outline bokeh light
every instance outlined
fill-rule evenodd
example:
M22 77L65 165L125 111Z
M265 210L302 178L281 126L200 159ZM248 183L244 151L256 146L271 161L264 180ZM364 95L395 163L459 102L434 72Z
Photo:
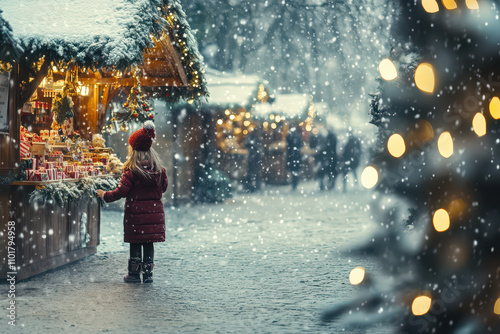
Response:
M466 0L466 6L470 9L479 9L479 6L477 0Z
M401 135L396 133L390 136L387 143L388 150L391 155L397 158L401 157L405 152L406 150L405 142L402 136Z
M436 231L439 232L443 232L447 230L450 226L450 219L449 215L447 211L443 209L437 209L433 216L433 225Z
M442 2L444 6L447 10L452 10L457 8L457 5L455 1L453 0L442 0Z
M412 313L417 316L423 315L427 313L430 309L432 300L430 297L423 295L425 296L419 296L414 299L412 305Z
M422 0L422 5L425 11L429 13L435 13L439 11L439 7L437 1L435 0Z
M482 113L478 113L474 116L472 124L474 132L480 137L485 135L486 133L486 120Z
M353 269L352 269L349 276L349 280L352 285L357 285L361 283L364 279L365 275L365 269L361 267L357 267Z
M384 80L390 81L395 79L398 75L396 67L393 62L389 59L388 60L387 58L382 60L379 64L378 69L380 74Z
M372 166L367 166L363 171L361 175L361 182L363 186L367 189L371 189L372 188L377 184L378 180L378 173L376 169Z
M489 108L491 116L495 119L500 119L500 100L497 96L493 97L491 101L490 100Z
M423 63L417 66L415 73L415 77L414 77L416 85L419 89L425 92L430 93L434 92L435 82L435 78L433 66L427 63Z
M438 139L438 148L439 152L443 157L448 158L452 155L454 150L453 145L453 140L451 134L447 131L446 131L442 133Z
M497 299L494 305L494 313L498 315L500 315L500 298L498 299Z

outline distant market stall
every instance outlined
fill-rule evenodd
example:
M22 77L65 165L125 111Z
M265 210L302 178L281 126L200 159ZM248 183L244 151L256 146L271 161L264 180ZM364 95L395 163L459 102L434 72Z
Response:
M127 131L130 123L154 119L155 113L148 101L148 97L153 96L169 101L176 101L180 99L195 100L206 94L199 53L179 1L77 0L73 1L53 0L42 2L0 0L3 22L0 32L2 51L0 55L0 123L0 213L3 218L0 224L0 244L7 245L9 240L15 242L15 265L11 267L7 261L11 258L6 247L0 248L2 263L0 278L5 278L8 272L16 271L19 280L76 260L95 252L99 242L100 206L95 194L96 188L109 189L116 187L121 163L106 144L102 132ZM128 94L127 102L119 105L113 102L116 95L125 90ZM15 239L8 236L8 221L15 221Z
M300 128L304 145L302 150L304 163L303 174L306 177L313 177L313 156L314 152L309 148L308 143L309 134L314 131L318 131L315 127L318 122L318 107L321 106L321 111L324 112L324 107L322 103L317 105L312 101L312 97L304 94L276 94L275 101L273 104L258 104L253 107L251 111L255 119L259 121L259 126L262 130L262 143L264 148L263 171L263 177L265 182L271 184L284 184L288 183L288 175L286 167L286 137L291 127Z

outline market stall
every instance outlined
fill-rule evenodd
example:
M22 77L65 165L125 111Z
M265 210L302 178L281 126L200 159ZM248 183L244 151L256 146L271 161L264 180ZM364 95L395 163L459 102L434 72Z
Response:
M1 268L0 278L5 278L8 272L16 272L19 280L79 259L95 252L99 242L100 204L95 195L97 189L114 189L121 174L121 163L101 133L127 130L130 123L154 119L154 112L148 101L150 95L160 96L169 102L181 98L196 99L206 94L198 54L183 12L178 1L163 1L161 8L148 2L130 2L121 0L101 1L73 1L69 7L65 1L57 0L48 1L43 4L22 0L18 2L0 3L4 18L12 27L10 40L0 34L2 45L9 45L19 52L19 57L2 54L0 79L4 82L0 104L7 118L6 125L0 134L0 215L0 244L5 245L11 240L12 248L0 247ZM124 89L130 94L125 103L117 106L113 98ZM15 236L9 235L10 222L15 222ZM81 15L90 12L94 15Z
M271 184L287 184L289 176L286 167L286 137L291 127L300 127L304 144L302 150L303 162L302 175L307 178L313 177L313 159L314 151L309 148L308 143L309 134L315 130L315 123L317 118L316 107L311 97L303 94L276 94L275 100L273 104L257 104L252 108L251 113L259 123L259 126L262 130L262 139L264 150L263 168L264 172L264 182Z

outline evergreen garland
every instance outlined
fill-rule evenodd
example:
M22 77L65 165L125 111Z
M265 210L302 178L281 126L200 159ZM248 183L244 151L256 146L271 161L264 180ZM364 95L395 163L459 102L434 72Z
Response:
M97 198L97 190L100 189L107 191L113 190L119 185L119 180L111 176L105 176L107 177L93 178L83 178L75 183L62 181L58 183L54 183L42 186L38 186L30 195L29 202L38 202L44 205L47 204L57 204L61 206L73 201L78 201L84 197ZM104 203L103 199L98 198L100 204L103 205Z

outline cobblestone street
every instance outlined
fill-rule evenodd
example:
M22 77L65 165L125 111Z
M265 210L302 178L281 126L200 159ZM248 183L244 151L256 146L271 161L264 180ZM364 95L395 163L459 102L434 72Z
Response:
M315 183L307 183L293 194L289 187L268 187L260 193L249 195L239 195L226 204L166 208L167 226L167 242L155 245L156 268L153 285L132 285L123 283L129 246L122 242L122 212L106 210L102 213L101 242L97 254L76 263L17 284L17 326L13 332L4 318L0 325L0 332L53 333L82 332L141 333L342 333L341 322L321 323L320 314L333 303L348 300L358 289L350 285L348 279L350 270L359 265L371 272L376 272L376 264L360 258L351 258L341 253L341 248L357 244L376 226L371 219L368 207L371 191L350 192L345 195L338 192L317 192ZM369 333L387 333L387 329L380 326L371 329ZM3 306L6 295L2 294Z

